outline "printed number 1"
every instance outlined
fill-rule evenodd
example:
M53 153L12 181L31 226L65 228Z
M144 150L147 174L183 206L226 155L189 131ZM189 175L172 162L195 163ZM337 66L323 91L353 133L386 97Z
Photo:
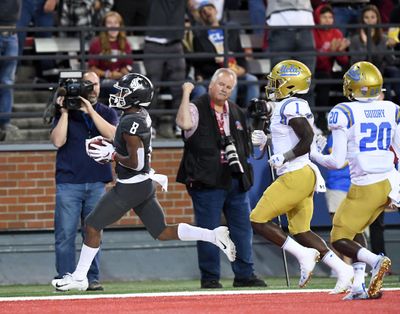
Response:
M391 124L387 122L383 122L378 126L374 123L360 123L361 128L360 133L368 133L370 134L360 139L359 147L360 151L365 151L382 150L386 150L390 147L391 131Z

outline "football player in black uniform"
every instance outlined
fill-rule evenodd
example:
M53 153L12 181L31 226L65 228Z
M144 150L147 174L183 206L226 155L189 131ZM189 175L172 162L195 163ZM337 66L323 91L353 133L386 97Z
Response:
M100 247L102 230L107 226L117 221L127 212L133 208L149 232L155 239L162 240L206 241L212 243L221 248L230 261L234 261L236 253L235 247L229 236L228 228L224 226L211 230L197 227L184 223L176 225L166 225L162 209L156 197L155 181L161 184L166 191L167 185L167 176L154 173L150 166L151 146L151 119L146 109L152 101L154 90L152 83L148 78L140 74L130 73L121 78L114 86L119 92L115 95L110 95L110 107L122 109L123 113L116 131L113 144L101 137L89 140L87 144L87 154L99 163L115 161L117 177L115 186L108 192L104 196L85 221L85 239L78 264L73 274L67 274L61 279L52 280L52 285L58 290L62 291L75 290L86 290L88 286L87 273L92 261Z

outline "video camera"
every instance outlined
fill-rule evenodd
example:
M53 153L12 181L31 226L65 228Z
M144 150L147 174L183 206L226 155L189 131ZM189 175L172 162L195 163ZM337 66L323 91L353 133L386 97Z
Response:
M94 83L87 80L83 80L83 72L79 71L66 71L60 72L59 81L59 86L57 90L57 96L64 96L63 107L69 110L78 110L81 106L81 101L79 97L80 96L87 99L90 92L92 92L94 88Z
M268 124L272 114L274 108L273 103L267 101L262 99L252 98L247 109L249 115L253 120L254 124L254 128L259 130L263 130L265 126L265 124Z

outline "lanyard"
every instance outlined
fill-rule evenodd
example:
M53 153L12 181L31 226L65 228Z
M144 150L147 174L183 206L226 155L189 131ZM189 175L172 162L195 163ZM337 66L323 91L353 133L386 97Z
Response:
M211 100L210 105L211 107L214 111L220 133L223 136L227 135L228 136L230 135L229 120L229 113L228 111L229 109L226 103L224 103L223 109L222 113L216 111L215 108L215 103Z

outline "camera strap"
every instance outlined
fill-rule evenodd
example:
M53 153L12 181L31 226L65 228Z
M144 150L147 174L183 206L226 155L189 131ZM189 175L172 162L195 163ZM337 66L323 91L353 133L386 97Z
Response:
M212 101L210 101L210 105L214 112L217 122L219 131L220 131L221 136L230 136L229 113L229 107L227 103L225 101L223 108L223 112L221 113L216 111L215 108L215 103Z

